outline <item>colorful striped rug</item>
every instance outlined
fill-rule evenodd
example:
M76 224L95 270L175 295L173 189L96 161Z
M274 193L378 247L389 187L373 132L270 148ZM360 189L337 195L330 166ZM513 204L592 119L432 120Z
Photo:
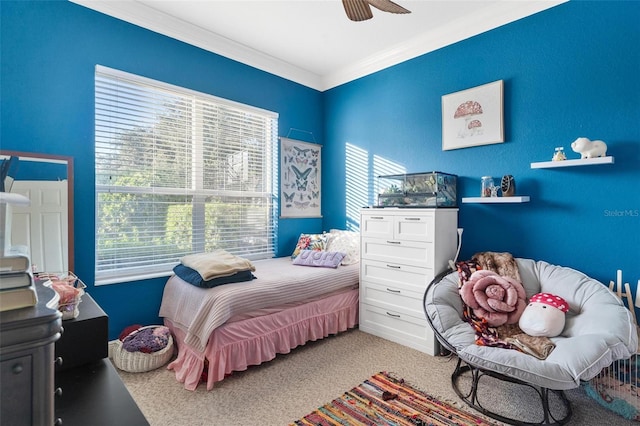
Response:
M371 425L417 426L458 425L462 426L495 425L494 423L445 403L411 386L402 379L386 372L380 372L331 402L291 424L300 426Z

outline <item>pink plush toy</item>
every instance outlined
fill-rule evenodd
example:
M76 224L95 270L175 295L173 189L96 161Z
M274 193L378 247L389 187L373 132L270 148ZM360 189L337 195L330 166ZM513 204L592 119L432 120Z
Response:
M527 306L519 319L519 326L522 331L531 336L555 337L561 334L564 328L565 322L565 315L569 308L568 304L564 299L559 296L548 293L538 293L531 297Z
M526 307L526 295L523 285L514 279L505 276L501 276L491 270L476 270L459 290L463 302L472 309L476 317L480 319L485 319L490 327L498 327L505 324L516 324Z

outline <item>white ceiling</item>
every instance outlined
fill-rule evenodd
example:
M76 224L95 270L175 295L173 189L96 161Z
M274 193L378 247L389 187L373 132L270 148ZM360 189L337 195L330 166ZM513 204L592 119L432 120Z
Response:
M394 0L400 5L410 10L412 14L396 15L373 9L374 19L354 23L347 18L341 0L70 0L76 3L252 66L321 91L328 89L549 8L567 0Z

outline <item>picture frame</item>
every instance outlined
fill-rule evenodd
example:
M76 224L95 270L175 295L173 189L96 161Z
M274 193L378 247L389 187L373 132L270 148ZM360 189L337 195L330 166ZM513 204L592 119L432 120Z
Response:
M307 218L322 217L321 212L321 153L322 145L280 137L280 166L281 170L280 179L280 218Z
M442 96L442 151L504 142L503 107L503 80L498 80L490 83Z

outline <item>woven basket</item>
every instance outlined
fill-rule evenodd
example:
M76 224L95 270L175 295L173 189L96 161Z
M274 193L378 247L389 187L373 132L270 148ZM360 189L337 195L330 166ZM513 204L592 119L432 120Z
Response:
M129 352L123 348L123 342L117 339L112 349L112 357L114 365L121 370L134 373L150 371L161 367L169 362L173 355L174 344L172 336L170 334L166 347L158 351L150 353L136 352ZM154 328L159 326L146 326L137 330L141 330L147 328Z

